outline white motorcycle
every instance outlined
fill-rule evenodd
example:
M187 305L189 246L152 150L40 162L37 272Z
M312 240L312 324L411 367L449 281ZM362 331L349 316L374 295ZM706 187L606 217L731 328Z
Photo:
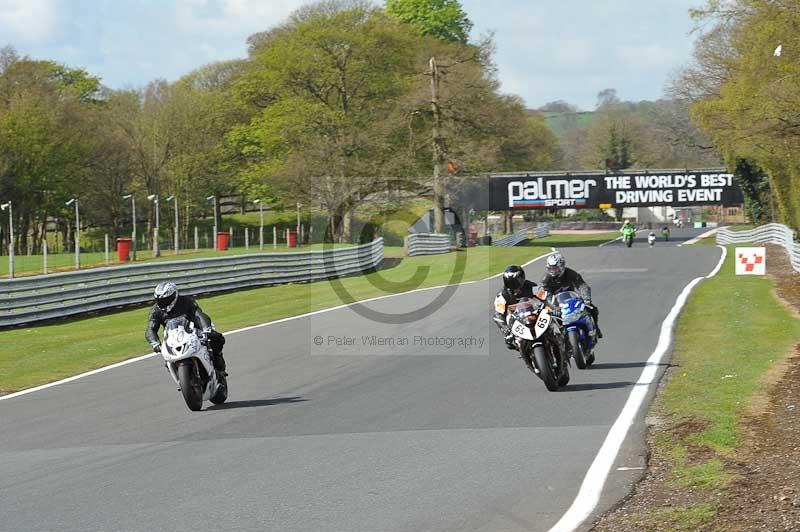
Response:
M201 411L204 400L208 400L215 404L221 404L226 401L228 393L227 383L224 375L216 371L208 348L200 341L193 323L187 321L183 316L168 321L165 327L164 337L162 343L161 353L170 374L182 393L185 401L191 411Z

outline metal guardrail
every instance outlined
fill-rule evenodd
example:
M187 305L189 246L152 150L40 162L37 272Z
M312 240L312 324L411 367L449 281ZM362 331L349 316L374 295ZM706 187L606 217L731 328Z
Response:
M413 233L405 236L405 255L410 256L426 255L447 253L451 251L451 244L449 235L444 234L422 233Z
M731 245L751 243L768 243L780 245L784 247L789 255L792 266L795 271L800 272L800 243L794 242L795 234L792 229L784 225L775 223L771 223L746 231L737 232L724 228L719 229L716 235L716 243L724 245Z
M509 247L518 245L523 242L529 240L549 236L549 225L545 224L541 224L534 228L527 228L519 231L513 234L498 240L493 243L493 245Z
M190 295L206 294L267 285L312 281L354 274L377 267L384 258L383 239L379 238L371 243L350 248L288 253L261 253L220 258L198 259L101 268L0 281L0 328L64 318L117 307L141 304L151 301L153 286L160 281L169 279L179 284L182 293Z

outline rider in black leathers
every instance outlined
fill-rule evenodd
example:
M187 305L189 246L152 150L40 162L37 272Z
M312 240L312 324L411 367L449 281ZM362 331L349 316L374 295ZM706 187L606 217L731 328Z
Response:
M160 283L156 288L154 296L155 303L150 312L145 336L155 352L160 352L161 346L158 333L160 328L166 324L168 320L182 316L194 324L196 330L201 331L201 340L204 344L209 346L216 370L225 373L226 365L222 351L225 341L224 336L213 329L213 325L209 316L202 311L192 296L183 296L178 294L178 290L174 283L168 281Z
M537 285L533 282L526 279L524 270L519 266L515 265L511 265L504 271L503 276L504 288L497 295L494 303L495 311L493 316L493 320L502 331L507 347L513 350L517 349L514 343L514 337L506 320L507 310L508 306L517 303L520 298L534 298L534 289Z
M592 299L591 288L584 280L580 274L574 270L566 267L566 262L563 256L560 252L555 252L548 257L546 263L546 273L540 285L550 294L556 294L563 291L571 290L579 293L584 301L589 312L593 317L597 331L598 338L602 338L602 333L600 330L598 322L598 311L596 306L592 304Z

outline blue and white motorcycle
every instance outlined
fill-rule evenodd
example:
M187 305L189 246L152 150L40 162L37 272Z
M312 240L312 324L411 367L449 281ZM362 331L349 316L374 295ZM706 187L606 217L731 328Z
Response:
M593 318L586 307L585 302L577 292L571 291L560 292L555 297L555 301L561 311L561 317L563 321L563 328L567 336L567 343L578 368L585 369L595 361L595 355L593 350L597 343L597 329Z

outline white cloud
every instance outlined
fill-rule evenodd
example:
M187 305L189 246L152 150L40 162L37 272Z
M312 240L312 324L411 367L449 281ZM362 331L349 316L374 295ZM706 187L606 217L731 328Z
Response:
M53 33L56 25L57 11L55 0L0 0L0 35L10 35L12 39L18 39L24 42L35 43L47 40Z
M189 31L219 32L240 34L244 31L251 33L267 29L280 23L293 11L299 7L300 3L296 0L179 0L176 5L176 21L177 25Z

